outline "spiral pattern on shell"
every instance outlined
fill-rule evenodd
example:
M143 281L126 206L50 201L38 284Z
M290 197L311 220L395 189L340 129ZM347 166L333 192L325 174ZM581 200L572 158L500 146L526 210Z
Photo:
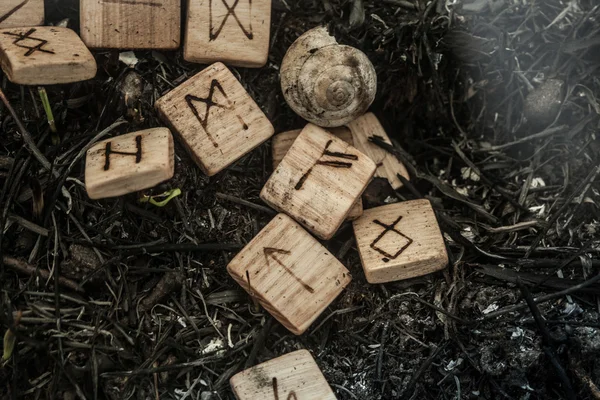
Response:
M310 122L323 127L335 127L344 125L364 114L375 98L377 83L376 72L371 62L363 52L350 46L338 44L334 37L330 35L325 27L318 27L308 31L298 38L287 51L281 67L281 86L286 101L297 114Z

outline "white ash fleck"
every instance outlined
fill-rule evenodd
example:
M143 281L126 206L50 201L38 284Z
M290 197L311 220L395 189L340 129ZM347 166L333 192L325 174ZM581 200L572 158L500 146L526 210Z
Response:
M385 204L390 204L399 202L397 198L392 196L388 196L384 201Z
M119 61L120 61L126 65L131 68L133 68L137 65L139 61L134 52L132 51L124 51L126 52L121 52L119 55Z
M582 343L582 348L586 348L586 352L593 352L600 351L600 329L591 327L578 327L574 329L576 334Z
M494 304L491 304L482 311L483 314L488 314L495 311L499 309L499 307L497 304L493 303Z
M524 330L519 327L518 327L512 332L511 337L511 339L516 339L524 337L525 332L524 331Z
M531 180L530 188L532 188L545 187L546 185L545 181L540 177L536 177Z
M445 371L449 372L462 365L463 361L465 361L461 358L456 359L458 360L452 360L444 367Z
M562 311L563 314L569 316L573 316L580 315L583 311L583 309L577 303L573 302L566 302Z
M466 180L469 179L473 181L478 182L480 181L480 176L474 171L469 167L463 167L462 169L461 167L461 172L462 178Z
M545 213L545 205L540 205L542 206L533 206L529 208L529 211L536 214L537 217L543 217Z
M217 351L222 350L225 348L225 344L222 338L213 338L205 347L205 348L200 351L201 354L205 354L212 353Z
M461 231L461 235L467 239L471 241L473 241L475 238L475 233L473 233L472 228L469 226L466 227L462 229L464 230Z

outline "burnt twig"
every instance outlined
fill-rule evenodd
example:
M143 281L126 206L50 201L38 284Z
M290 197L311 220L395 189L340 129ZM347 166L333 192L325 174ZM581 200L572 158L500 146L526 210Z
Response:
M8 267L18 272L31 276L39 275L42 278L46 280L50 278L50 272L44 269L39 269L33 266L22 260L13 257L7 256L3 256L2 259L3 263ZM63 286L68 288L79 292L83 292L82 287L77 283L67 278L59 277L58 279L58 283Z

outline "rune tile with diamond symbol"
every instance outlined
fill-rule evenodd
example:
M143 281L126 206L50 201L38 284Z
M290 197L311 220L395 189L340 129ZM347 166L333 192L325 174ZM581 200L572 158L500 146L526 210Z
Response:
M368 282L373 283L381 283L407 279L431 273L445 268L448 262L445 243L429 200L413 200L365 210L362 216L353 223L357 243L364 271Z
M371 248L372 248L380 253L384 256L383 261L387 262L391 259L395 259L399 256L413 243L413 239L412 239L396 229L396 225L404 218L400 215L394 222L393 224L389 225L385 224L378 220L372 221L376 224L379 225L384 229L381 233L371 244Z

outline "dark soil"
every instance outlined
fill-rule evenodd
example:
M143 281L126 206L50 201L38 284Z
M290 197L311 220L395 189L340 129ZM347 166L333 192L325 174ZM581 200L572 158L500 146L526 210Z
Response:
M384 183L374 181L363 197L368 208L392 201L425 197L433 201L452 261L446 271L410 281L371 286L365 281L349 224L325 245L350 269L355 280L304 335L296 338L254 303L226 272L227 263L274 215L257 197L270 172L270 144L265 144L214 178L204 177L180 145L176 145L176 178L148 192L92 202L85 193L83 149L105 129L104 137L162 125L153 109L155 99L205 67L184 62L180 52L137 52L136 76L119 59L119 52L95 52L100 71L93 81L46 88L56 118L58 137L50 132L36 89L13 85L3 76L2 89L17 112L17 121L3 105L0 109L0 227L1 332L17 338L12 356L0 370L0 399L233 399L227 379L244 368L299 348L310 349L339 399L600 399L600 366L600 193L599 174L600 6L596 0L432 0L273 0L271 51L266 68L233 70L279 132L304 125L285 103L279 89L278 68L287 48L301 33L318 24L329 24L340 41L366 51L378 71L379 91L373 108L396 143L392 151L409 167L412 182L396 193ZM69 19L68 25L78 30L77 1L46 0L48 23ZM27 150L18 121L22 122L45 157L53 163L52 174ZM159 194L176 187L183 192L163 207L137 201L144 194Z

